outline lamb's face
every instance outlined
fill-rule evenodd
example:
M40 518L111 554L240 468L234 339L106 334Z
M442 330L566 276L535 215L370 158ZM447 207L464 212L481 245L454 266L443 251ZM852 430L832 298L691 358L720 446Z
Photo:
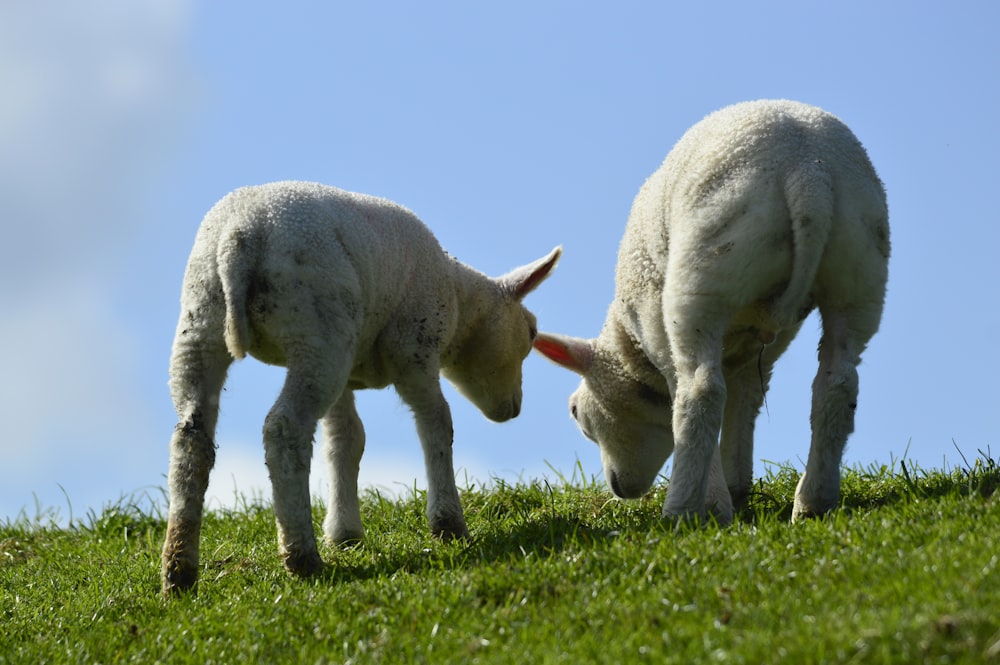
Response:
M534 316L517 301L500 304L470 337L453 362L442 370L447 379L489 419L499 423L519 416L522 400L522 364L532 347L532 342L537 332Z
M648 491L666 460L673 450L672 415L669 400L651 389L625 377L605 358L598 354L580 386L570 398L570 412L584 435L598 444L607 481L614 494L621 498L638 498Z

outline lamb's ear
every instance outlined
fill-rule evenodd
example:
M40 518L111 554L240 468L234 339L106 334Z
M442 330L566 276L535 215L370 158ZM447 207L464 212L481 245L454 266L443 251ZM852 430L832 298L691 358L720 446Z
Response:
M557 246L545 257L525 266L520 267L497 279L517 300L522 299L550 275L561 255L562 250L561 246Z
M578 374L583 375L587 373L593 364L594 358L594 343L590 340L539 332L533 342L534 348L552 361Z

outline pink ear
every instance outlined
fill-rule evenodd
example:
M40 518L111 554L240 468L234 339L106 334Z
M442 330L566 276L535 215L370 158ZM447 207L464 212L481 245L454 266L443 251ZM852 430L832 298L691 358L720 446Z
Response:
M517 300L522 299L550 275L561 255L561 246L553 249L547 256L528 265L519 268L499 278L499 281L507 287Z
M582 375L586 374L593 364L594 356L594 350L593 343L588 340L540 332L533 342L534 348L552 361L570 370Z

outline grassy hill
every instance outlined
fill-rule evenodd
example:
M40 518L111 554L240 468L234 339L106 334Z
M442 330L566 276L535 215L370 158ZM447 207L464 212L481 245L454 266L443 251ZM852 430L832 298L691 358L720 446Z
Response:
M961 663L1000 662L1000 508L995 491L1000 481L1000 467L986 455L962 469L925 472L903 463L845 471L842 508L822 519L789 525L796 473L779 467L757 482L750 509L730 528L707 525L670 529L658 520L664 489L636 502L615 501L601 484L579 479L466 489L463 495L472 541L442 544L428 535L421 496L392 501L371 493L362 504L368 534L363 545L324 553L329 569L320 578L304 582L288 577L277 559L273 515L266 506L247 504L237 511L210 513L203 532L201 580L197 594L166 602L159 595L159 554L165 526L161 509L123 501L66 529L23 517L0 525L0 663L573 663Z

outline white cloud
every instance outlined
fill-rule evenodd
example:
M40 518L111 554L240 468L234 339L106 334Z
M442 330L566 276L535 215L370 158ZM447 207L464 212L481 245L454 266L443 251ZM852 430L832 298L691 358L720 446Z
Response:
M6 239L0 246L0 279L16 279L21 292L26 283L50 287L63 273L101 271L101 262L92 258L122 244L135 220L129 213L141 196L138 188L162 166L181 127L195 87L191 70L183 54L187 3L98 0L86 3L61 2L3 3L0 7L0 82L6 102L0 106L0 217L4 220Z
M32 501L33 492L45 507L62 504L62 487L79 510L81 506L95 508L119 498L122 491L157 481L149 460L159 452L149 443L154 434L151 413L139 397L135 382L133 342L100 294L88 284L68 286L63 292L46 294L45 299L8 308L0 322L0 349L4 350L4 380L0 382L0 419L4 424L4 436L0 438L0 455L4 461L3 480L0 484L0 516L15 514Z
M206 505L209 509L238 508L244 503L254 503L259 500L271 504L271 488L264 459L264 451L261 441L248 442L220 437L215 466L212 472L206 498ZM426 477L422 454L419 444L415 439L412 446L390 446L382 442L369 440L361 462L359 476L359 491L375 490L385 497L398 498L409 496L413 490L426 490ZM325 507L329 485L329 475L318 428L310 476L310 492L314 500ZM460 489L468 483L478 484L492 480L493 474L485 465L476 460L463 459L456 470L456 480ZM515 475L507 481L518 480Z
M85 3L43 0L35 3L0 3L0 84L5 100L0 106L0 213L5 235L0 247L0 341L4 363L0 387L0 418L6 427L0 445L4 462L0 477L0 519L15 515L26 505L30 516L33 492L43 507L62 504L62 486L76 515L114 501L122 494L158 481L161 471L147 460L166 456L160 436L139 394L135 329L115 307L115 286L130 278L119 273L151 178L162 171L184 126L197 82L186 56L189 3L164 0L136 3L129 0L97 0Z
M258 499L271 504L271 488L265 464L263 447L260 442L249 442L220 440L216 456L216 465L212 472L205 504L210 508L233 508L245 501L252 503ZM362 460L359 475L359 489L362 493L371 488L388 497L408 496L413 490L426 488L424 468L420 450L418 445L410 455L394 449L390 454L381 454L374 448L367 450ZM310 477L310 494L325 506L329 485L329 475L321 444L317 441L315 446ZM466 469L458 469L457 478L461 487L466 474ZM471 481L485 476L475 476L470 469L468 475Z
M85 441L98 444L87 454L100 455L126 432L134 432L147 417L129 381L131 341L118 325L109 308L92 289L85 286L81 288L70 287L41 301L21 306L0 322L0 348L5 349L5 381L0 384L0 406L6 434L0 442L6 460L17 463L36 455L39 447L56 439L65 444Z

